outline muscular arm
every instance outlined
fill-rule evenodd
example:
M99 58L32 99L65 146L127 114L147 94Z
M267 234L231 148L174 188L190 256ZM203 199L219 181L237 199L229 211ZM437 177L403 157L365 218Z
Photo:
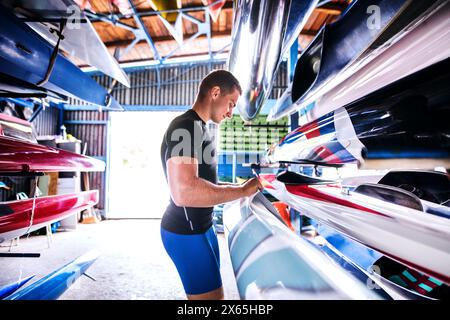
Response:
M242 197L249 196L257 191L261 184L256 180L250 181L242 185L226 185L222 186L214 184L198 176L198 163L195 158L185 157L172 157L166 161L167 169L167 175L170 192L173 200L177 206L200 207L211 207L215 205L235 200Z

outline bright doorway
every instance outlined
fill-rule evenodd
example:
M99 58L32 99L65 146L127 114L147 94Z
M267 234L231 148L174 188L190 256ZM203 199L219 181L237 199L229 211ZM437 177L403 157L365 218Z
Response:
M179 112L115 112L111 114L110 141L110 158L108 210L107 218L161 218L168 204L169 198L169 193L162 167L160 157L160 147L164 133L172 119L182 113Z

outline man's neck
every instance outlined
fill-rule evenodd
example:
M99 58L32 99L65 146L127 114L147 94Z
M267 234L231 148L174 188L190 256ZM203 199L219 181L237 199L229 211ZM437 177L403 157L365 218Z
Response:
M210 117L208 109L205 105L196 101L193 106L192 108L205 123L209 121L210 119Z

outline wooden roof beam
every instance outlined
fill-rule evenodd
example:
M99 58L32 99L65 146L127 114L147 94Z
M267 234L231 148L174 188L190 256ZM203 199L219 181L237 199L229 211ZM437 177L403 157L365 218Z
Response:
M205 6L197 6L193 7L184 7L180 9L176 10L154 11L156 10L138 10L136 9L137 16L142 17L154 16L158 14L158 12L182 11L185 12L193 12L204 11ZM233 9L233 2L231 1L227 1L222 8L222 10ZM113 13L114 17L117 19L127 19L131 18L129 16L127 17L122 14L118 13ZM111 13L109 12L96 12L97 14L104 15L111 15ZM91 21L92 23L100 21L101 20L93 18Z
M118 40L107 42L105 42L105 46L108 47L117 47L126 46L130 44L135 39L126 39L122 40ZM175 40L172 36L168 35L169 36L152 37L154 43L165 41ZM212 33L212 37L217 36L227 36L231 35L231 30L225 30L227 31L214 32ZM195 35L197 33L193 33L191 34L184 34L183 37L185 38L189 38ZM137 43L145 42L142 40Z
M135 39L123 39L121 40L117 40L106 42L105 41L105 46L108 47L121 47L128 46ZM174 40L173 36L168 35L167 36L153 37L152 38L152 39L155 44L159 42L166 41ZM231 30L226 30L222 31L212 32L211 37L213 38L216 36L230 36L231 34ZM299 36L305 35L306 36L314 36L318 33L317 32L312 30L302 30ZM189 38L196 34L194 33L190 34L184 34L183 37L185 38ZM137 43L145 42L145 40L141 40Z
M330 2L328 2L314 9L315 12L329 14L327 15L337 16L341 14L348 6L346 3Z

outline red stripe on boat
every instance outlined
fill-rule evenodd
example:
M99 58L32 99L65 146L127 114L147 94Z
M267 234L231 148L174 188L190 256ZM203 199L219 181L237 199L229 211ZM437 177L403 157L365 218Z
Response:
M325 202L334 203L345 206L387 217L389 217L381 213L371 209L358 205L347 200L342 199L323 193L316 189L307 186L285 185L287 191L295 195L301 196L307 198ZM415 269L443 282L450 285L450 276L448 275L439 273L429 269L425 266L420 266L416 264L398 257L377 247L358 241L361 243L403 264ZM275 180L277 176L273 175L265 175L265 179L267 176L267 180L271 179Z
M276 175L272 174L261 174L263 175L259 175L261 184L262 184L264 188L275 190L276 189L272 186L272 182L276 180Z
M333 196L322 192L314 188L308 186L294 185L286 185L286 189L291 193L300 196L316 200L337 204L371 213L382 216L389 217L389 216L374 210L354 203L350 201Z
M316 148L315 147L314 153L323 160L325 161L325 159L327 163L338 163L336 164L342 163L341 159L338 158L335 153L325 146L320 146Z
M318 126L318 125L317 121L314 121L301 127L299 129L300 132L304 133L304 134L307 138L308 139L316 138L321 136L320 129Z

